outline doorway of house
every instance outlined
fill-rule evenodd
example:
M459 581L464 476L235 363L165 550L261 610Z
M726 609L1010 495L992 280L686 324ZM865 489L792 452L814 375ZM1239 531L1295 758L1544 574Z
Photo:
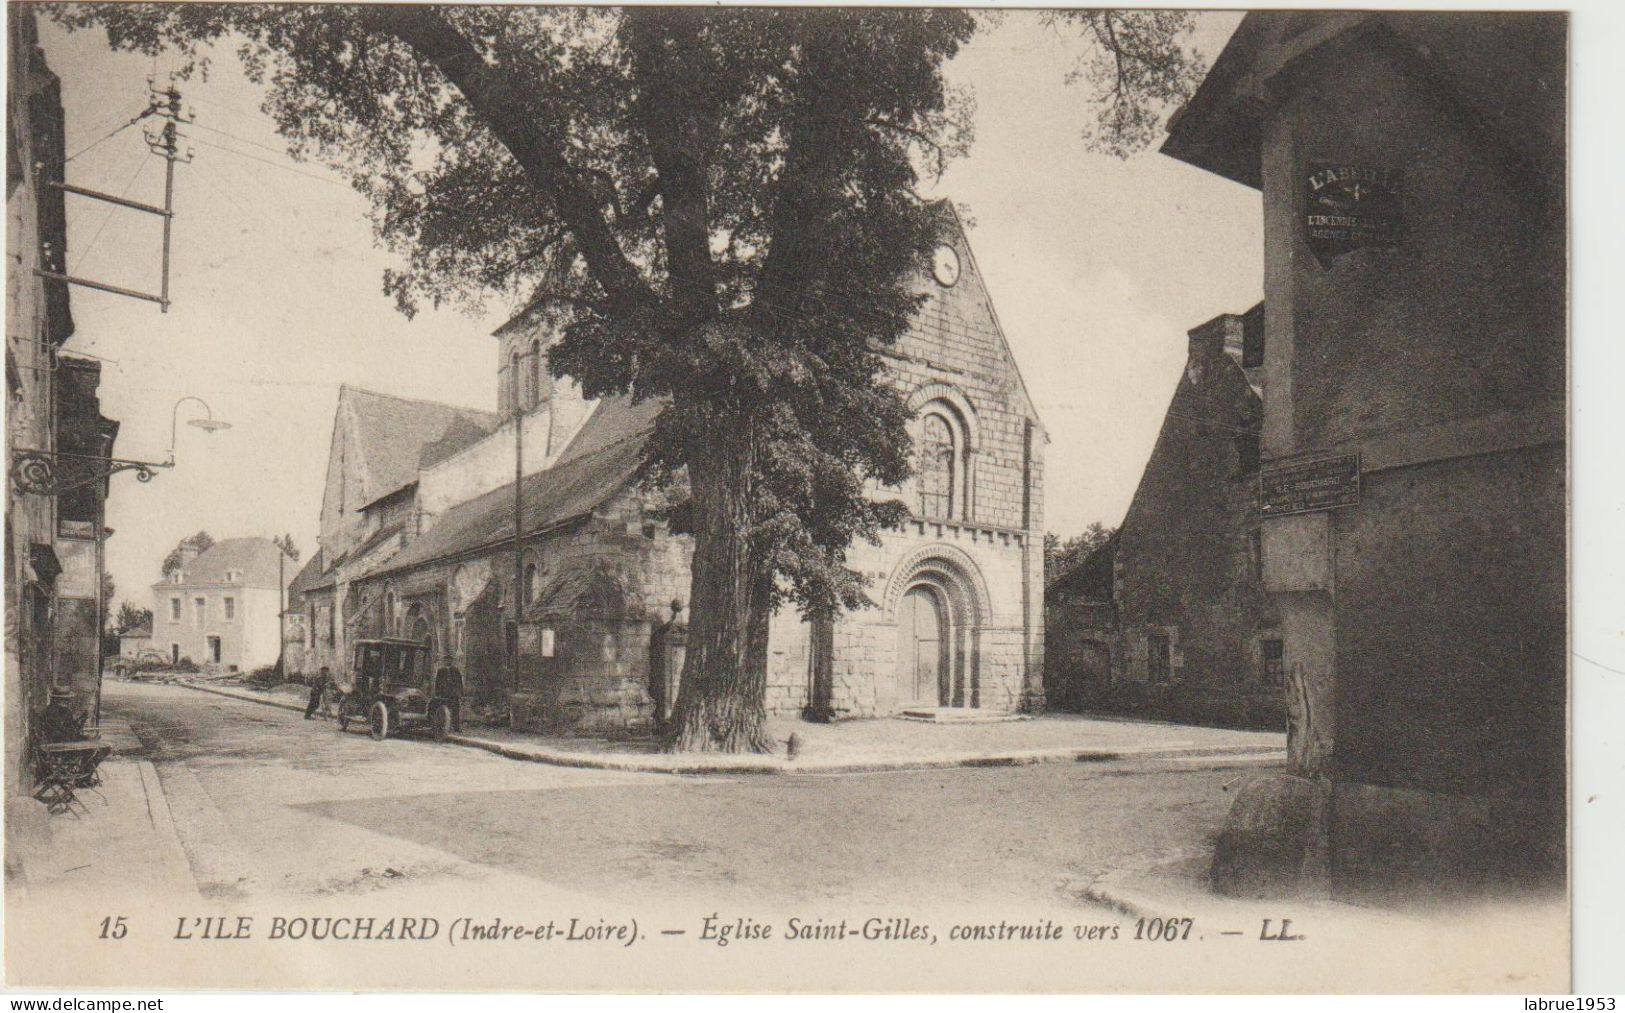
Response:
M208 636L207 642L210 661L216 664L220 663L222 659L221 644L221 638L217 636Z
M945 603L940 593L928 585L917 585L900 598L897 614L898 644L898 662L891 710L945 706L949 703L950 644Z

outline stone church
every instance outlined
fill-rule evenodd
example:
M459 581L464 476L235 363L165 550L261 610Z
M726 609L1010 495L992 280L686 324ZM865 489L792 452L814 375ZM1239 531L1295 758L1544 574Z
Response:
M611 735L647 731L669 712L681 666L692 544L661 520L662 494L643 489L633 478L661 404L616 397L588 402L575 384L547 373L548 333L524 312L498 330L498 413L393 398L346 386L336 414L321 521L320 548L292 587L302 669L348 679L346 656L355 640L388 635L425 641L464 670L475 712L525 728L568 734ZM968 707L998 713L1043 707L1042 456L1046 439L957 218L947 211L941 243L915 283L926 298L908 334L883 353L914 414L917 475L898 489L874 489L875 495L904 499L913 514L904 528L852 548L848 563L868 577L871 606L816 625L787 609L771 625L767 704L770 712L832 718Z

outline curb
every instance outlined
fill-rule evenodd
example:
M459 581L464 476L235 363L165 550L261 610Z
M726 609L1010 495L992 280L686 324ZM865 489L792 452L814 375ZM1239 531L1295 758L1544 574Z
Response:
M1210 756L1221 762L1225 757L1256 761L1285 750L1247 746L1225 746L1206 749L1184 745L1165 747L1128 747L1113 749L1081 749L1076 747L991 754L962 754L914 759L802 763L781 759L700 760L628 758L569 752L513 744L466 735L450 735L446 742L484 751L510 759L580 769L695 776L711 776L781 774L840 774L964 768L1030 766L1043 764L1107 762L1127 758L1172 758L1186 756ZM301 713L304 706L249 695L245 692L176 681L172 685Z
M174 819L173 811L154 764L147 759L135 759L147 808L148 820L156 837L160 840L164 854L159 860L172 866L180 878L197 887L189 858Z

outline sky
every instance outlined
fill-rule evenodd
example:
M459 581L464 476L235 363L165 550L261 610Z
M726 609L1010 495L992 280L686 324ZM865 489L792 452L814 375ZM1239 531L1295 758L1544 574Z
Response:
M113 478L106 559L121 599L147 605L161 560L180 538L204 528L217 538L290 533L307 559L313 550L338 387L342 384L490 410L496 402L496 329L512 307L493 302L482 316L428 308L408 322L381 289L393 257L375 246L364 200L325 167L292 161L229 47L215 54L209 77L179 84L197 122L183 131L194 160L176 166L170 308L76 287L71 298L77 330L64 350L103 358L102 413L122 423L115 456L161 462L178 412L175 467L143 485L126 472ZM1185 359L1186 331L1220 313L1245 311L1262 297L1261 205L1258 193L1148 150L1125 161L1089 152L1080 135L1092 112L1088 87L1064 83L1080 48L1024 12L1011 12L968 44L946 69L951 83L973 88L977 104L975 144L931 190L969 211L971 247L1039 414L1048 430L1044 527L1067 538L1094 522L1116 525L1129 505ZM70 34L41 20L46 59L63 81L70 183L161 205L164 162L149 152L139 125L112 133L147 105L149 75L163 83L175 61L110 53L100 29ZM72 274L148 291L157 290L162 232L157 218L70 196L68 258ZM1202 14L1194 45L1211 61L1241 17L1237 13ZM197 397L232 428L210 434L184 424L203 415Z

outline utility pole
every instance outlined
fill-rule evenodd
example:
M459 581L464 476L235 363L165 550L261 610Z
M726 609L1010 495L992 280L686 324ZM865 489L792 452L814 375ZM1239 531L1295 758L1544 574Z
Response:
M169 288L175 163L179 160L177 141L178 135L177 123L188 122L182 118L180 104L181 97L172 80L166 91L154 94L153 105L157 110L157 114L168 121L160 131L156 143L149 135L148 140L151 149L166 160L162 258L160 300L161 311L167 313L169 302Z
M33 273L39 277L159 304L162 312L167 313L170 304L169 287L173 209L174 167L177 162L192 162L191 150L182 157L178 145L178 124L191 123L193 119L182 114L180 94L172 81L164 91L157 91L149 78L148 85L151 96L148 106L126 126L154 115L167 121L157 133L142 131L149 149L166 160L165 198L162 207L70 184L64 180L43 180L45 184L64 193L88 198L161 217L163 221L163 242L161 258L161 285L159 294L151 293L67 274L65 263L58 270L34 269Z
M512 374L510 381L515 431L515 473L513 507L514 545L514 591L513 614L514 630L511 669L510 693L518 691L520 683L520 645L519 626L525 593L522 548L523 524L522 520L523 438L523 409L520 384L522 355L510 355Z

